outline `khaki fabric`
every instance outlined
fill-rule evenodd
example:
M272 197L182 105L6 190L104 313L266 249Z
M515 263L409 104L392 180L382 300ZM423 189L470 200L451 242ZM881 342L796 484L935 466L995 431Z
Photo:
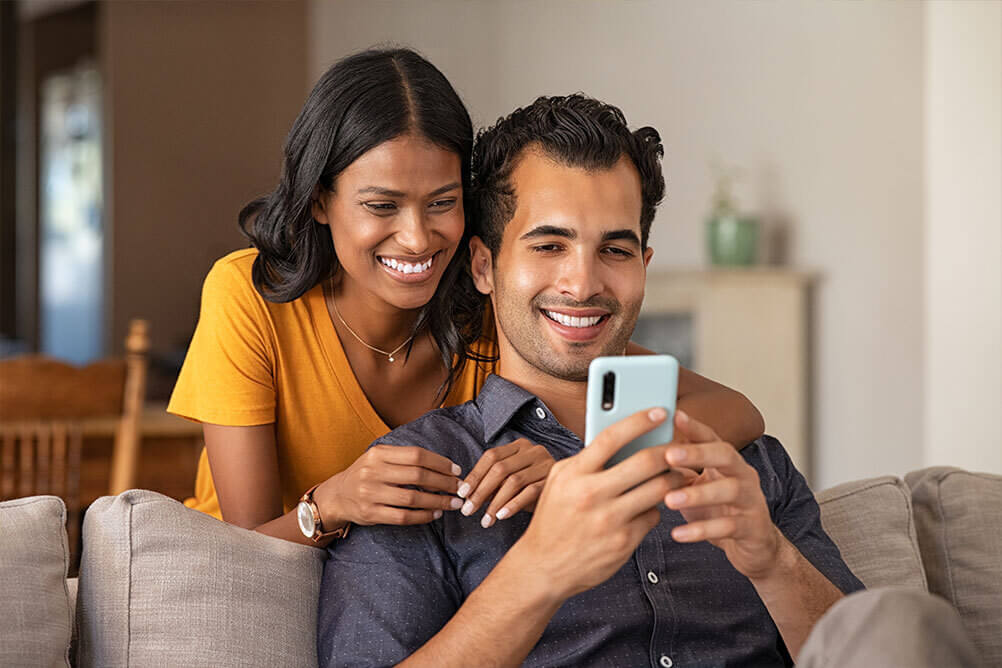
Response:
M77 600L78 666L112 668L117 666L156 667L212 666L218 668L252 666L309 668L316 665L316 614L324 552L231 526L154 492L133 489L115 497L103 497L90 506L85 518L83 551Z
M956 611L942 598L911 588L884 587L855 593L840 600L828 610L813 628L797 659L797 668L848 668L978 668L983 665Z
M66 511L62 500L54 496L33 496L0 503L0 666L65 667L70 665L68 660L71 632L71 611L66 579L69 556L65 527Z
M910 492L907 486L898 478L890 475L876 478L845 483L826 490L817 495L823 528L839 547L842 557L853 572L867 587L900 586L926 590L927 586L913 519Z
M966 629L988 665L1002 667L1002 476L971 472L949 467L935 467L908 474L906 479L912 489L915 519L930 590L950 601L959 612Z

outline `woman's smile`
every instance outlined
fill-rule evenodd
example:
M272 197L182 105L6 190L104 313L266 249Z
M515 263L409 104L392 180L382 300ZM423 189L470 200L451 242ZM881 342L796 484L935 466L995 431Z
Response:
M406 283L418 283L426 281L438 272L432 271L439 263L442 251L438 251L433 254L415 257L405 256L395 256L377 255L377 259L384 270L394 279Z

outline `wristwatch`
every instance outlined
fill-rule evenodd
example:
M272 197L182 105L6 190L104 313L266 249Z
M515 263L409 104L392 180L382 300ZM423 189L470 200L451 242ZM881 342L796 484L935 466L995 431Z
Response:
M348 534L350 523L332 531L324 532L318 507L313 498L313 493L319 485L314 485L302 496L297 508L297 515L299 527L304 536L316 543L329 537L344 539Z

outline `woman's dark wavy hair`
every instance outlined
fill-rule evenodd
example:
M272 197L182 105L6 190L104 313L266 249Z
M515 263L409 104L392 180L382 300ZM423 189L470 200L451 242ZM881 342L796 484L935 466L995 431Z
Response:
M335 189L337 176L364 153L385 142L412 132L460 156L464 197L469 193L473 129L468 112L451 84L435 66L409 48L369 49L338 61L321 77L310 94L287 136L280 182L273 192L246 205L239 214L239 227L259 252L251 274L256 288L267 301L284 302L295 300L337 272L339 263L329 230L312 217L312 203L318 191ZM470 227L468 213L466 231L431 301L421 309L413 332L428 328L450 373L441 391L447 394L466 357L466 349L472 339L462 334L467 325L483 319L483 299L475 289L468 272Z
M495 256L499 252L504 229L516 210L516 197L511 180L512 172L527 149L538 149L559 164L587 169L610 169L624 155L629 157L638 170L642 184L641 245L646 248L651 224L657 207L664 195L665 186L661 165L663 149L659 133L653 127L643 127L631 133L621 109L578 93L566 96L539 97L531 105L519 109L478 133L473 156L473 186L470 198L470 211L477 233Z

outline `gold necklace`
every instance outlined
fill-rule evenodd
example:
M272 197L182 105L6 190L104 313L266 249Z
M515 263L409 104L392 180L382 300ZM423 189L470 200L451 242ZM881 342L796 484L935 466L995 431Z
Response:
M334 291L333 280L331 283L331 300L335 313L340 321L349 332L356 340L367 348L375 352L385 355L390 363L395 362L394 355L410 342L415 337L412 333L405 341L392 351L388 352L373 346L366 342L356 333L352 329L344 319L340 313L337 307L333 292Z

